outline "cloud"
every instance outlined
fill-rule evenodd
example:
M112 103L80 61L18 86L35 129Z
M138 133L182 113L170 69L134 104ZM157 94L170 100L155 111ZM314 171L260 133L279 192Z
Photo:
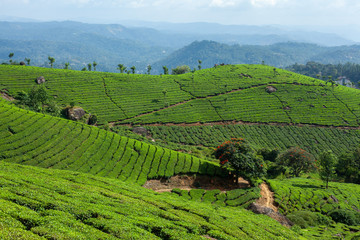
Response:
M274 6L284 2L287 2L287 0L252 0L250 1L253 6L258 7Z
M210 7L226 7L233 6L237 3L235 1L231 0L212 0L211 4L210 2Z

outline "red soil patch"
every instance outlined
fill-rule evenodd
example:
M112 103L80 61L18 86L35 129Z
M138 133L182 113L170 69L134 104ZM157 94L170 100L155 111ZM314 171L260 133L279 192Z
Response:
M219 177L203 176L176 175L169 178L165 178L149 180L142 186L153 190L157 192L170 192L172 189L177 188L185 190L197 189L201 189L208 190L218 189L222 191L227 191L240 188L249 188L250 186L249 182L243 179L244 178L239 178L239 183L237 184L228 179Z

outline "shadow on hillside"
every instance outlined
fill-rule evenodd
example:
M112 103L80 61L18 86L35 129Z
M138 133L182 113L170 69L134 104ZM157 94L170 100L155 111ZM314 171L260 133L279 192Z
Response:
M320 189L323 187L321 186L320 186L309 184L293 184L294 187L305 188Z

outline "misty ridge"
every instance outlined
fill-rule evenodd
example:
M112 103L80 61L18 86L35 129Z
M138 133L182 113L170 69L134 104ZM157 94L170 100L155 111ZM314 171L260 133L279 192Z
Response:
M334 64L350 62L360 63L359 47L356 42L333 33L324 33L274 25L268 26L224 25L213 23L160 23L125 21L124 25L114 24L90 24L72 21L54 22L12 22L2 21L0 25L0 62L8 61L9 52L14 52L14 60L19 62L29 57L33 66L49 67L47 57L52 55L56 60L53 67L63 68L65 63L70 63L70 68L76 70L82 69L94 61L98 62L97 71L117 72L116 66L121 63L128 67L135 66L137 73L145 73L148 65L152 65L152 74L161 74L163 65L170 69L180 65L189 65L192 69L197 67L198 60L203 61L203 67L207 68L219 63L236 64L259 64L263 62L276 67L285 67L296 63L303 64L309 61L315 61Z

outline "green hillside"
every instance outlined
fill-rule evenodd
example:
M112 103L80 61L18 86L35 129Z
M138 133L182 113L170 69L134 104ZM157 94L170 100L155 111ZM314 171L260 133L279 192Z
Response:
M352 129L330 128L311 126L287 126L265 125L261 124L255 125L240 124L238 124L187 126L144 126L148 131L148 135L157 141L168 143L175 143L179 146L184 145L196 146L201 145L207 147L215 148L228 139L235 138L240 136L246 139L256 148L262 148L284 150L293 146L298 146L315 155L317 155L326 150L332 150L335 154L339 155L346 150L354 149L359 146L360 140L360 129ZM122 127L124 131L129 127Z
M169 177L175 174L184 173L198 173L211 175L222 174L222 170L217 165L189 155L137 141L88 125L20 109L1 100L0 105L0 154L0 160L42 167L72 170L106 177L117 178L124 181L137 183L141 185L145 183L148 178Z
M282 226L274 220L264 215L256 215L244 209L231 207L214 207L207 203L202 203L184 200L170 194L159 194L130 183L126 184L122 181L73 172L38 168L13 164L0 161L0 239L145 239L250 239L303 239L300 235Z
M163 75L159 76L89 72L14 66L0 66L0 89L5 89L14 96L18 90L28 90L32 88L37 77L44 76L47 81L46 86L51 94L55 96L57 101L64 105L74 102L85 108L89 113L97 113L100 123L111 122L144 124L151 123L182 123L232 121L292 123L315 124L334 126L359 126L360 105L360 91L353 89L327 84L323 81L307 77L287 71L263 65L226 65L182 75ZM270 85L278 90L272 93L266 93L265 88Z

